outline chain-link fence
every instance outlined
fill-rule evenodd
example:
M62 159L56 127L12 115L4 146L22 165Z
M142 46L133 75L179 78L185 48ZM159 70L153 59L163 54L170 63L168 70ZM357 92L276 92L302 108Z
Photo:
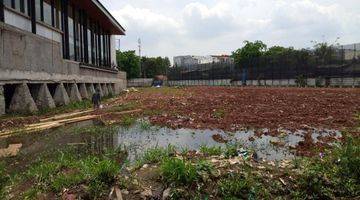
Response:
M341 46L329 49L320 49L316 51L305 50L297 51L291 51L285 54L277 55L265 55L240 64L221 64L217 63L197 65L184 67L175 67L168 70L168 82L170 86L179 85L276 85L325 86L360 86L360 44Z

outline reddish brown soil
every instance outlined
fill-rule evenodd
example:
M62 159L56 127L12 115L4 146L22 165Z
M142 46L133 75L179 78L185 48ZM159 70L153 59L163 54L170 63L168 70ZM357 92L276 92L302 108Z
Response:
M319 128L342 129L348 127L353 127L357 125L355 114L360 112L360 89L325 89L303 88L258 88L250 87L244 88L222 87L191 87L180 89L164 89L154 90L154 89L131 93L124 97L119 99L118 102L137 102L141 104L145 110L152 110L155 114L150 118L151 122L160 125L165 125L174 128L184 127L188 128L213 129L221 129L230 131L239 130L243 128L268 128L273 131L279 128L283 128L291 130L302 129L308 129L311 127Z

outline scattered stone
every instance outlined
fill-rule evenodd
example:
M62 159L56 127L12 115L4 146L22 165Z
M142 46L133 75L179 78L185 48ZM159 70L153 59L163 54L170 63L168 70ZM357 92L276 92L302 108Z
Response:
M153 194L151 190L149 189L147 189L142 192L140 193L142 194L140 194L143 199L146 199L153 196Z
M171 188L166 188L168 189L164 190L162 198L162 200L166 200L169 199L171 191Z

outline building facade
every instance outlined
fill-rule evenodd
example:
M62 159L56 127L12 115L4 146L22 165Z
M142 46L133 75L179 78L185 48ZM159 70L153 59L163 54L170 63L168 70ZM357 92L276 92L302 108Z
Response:
M63 105L84 99L89 99L96 89L100 89L101 95L116 94L126 87L126 74L117 70L116 61L115 35L125 35L125 30L104 7L98 0L0 0L0 115L6 112L31 112Z

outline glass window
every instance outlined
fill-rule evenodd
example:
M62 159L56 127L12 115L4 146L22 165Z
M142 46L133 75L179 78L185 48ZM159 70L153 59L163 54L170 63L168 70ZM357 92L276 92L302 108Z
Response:
M104 50L103 45L104 47L103 36L101 32L100 35L101 33L100 38L100 48L101 46L100 53L100 59L101 61L100 60L102 67L104 64Z
M75 48L74 28L74 20L72 7L69 4L68 9L68 20L69 38L69 52L70 60L75 60Z
M61 24L61 0L55 0L54 3L54 24L55 28L57 28L61 30L62 29Z
M6 6L10 8L12 7L12 0L4 0L4 2L3 2L5 6Z
M36 20L41 21L41 7L40 2L41 4L40 0L35 0L35 8L36 16Z
M21 12L20 7L20 0L14 0L14 6L16 7L12 7L15 9L20 12Z
M76 61L81 61L80 43L80 29L79 18L80 20L79 16L79 12L77 9L74 16L75 16L74 20L75 19L74 23L75 27L75 47L76 57Z
M21 12L27 15L28 15L29 11L28 13L28 0L20 0L20 8Z
M52 11L51 0L43 0L43 8L44 22L47 24L52 25Z
M90 22L88 19L87 24L87 31L88 47L88 63L91 64L93 63L92 58L92 36L91 31Z

